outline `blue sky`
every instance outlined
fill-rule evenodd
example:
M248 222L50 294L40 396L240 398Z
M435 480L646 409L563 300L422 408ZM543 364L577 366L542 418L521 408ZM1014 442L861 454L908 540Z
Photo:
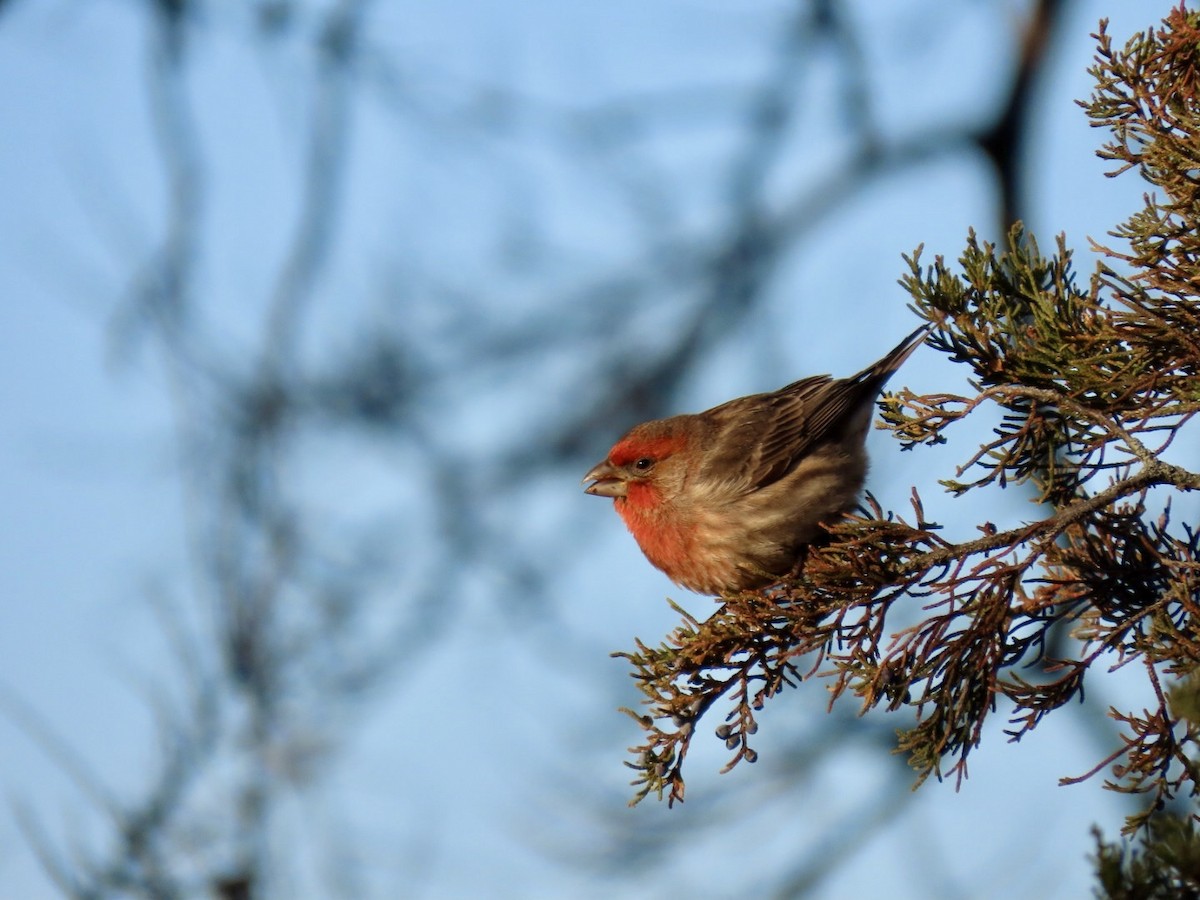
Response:
M0 597L0 780L9 806L0 817L0 897L53 895L12 813L32 810L58 847L103 842L103 816L34 736L45 723L117 798L135 793L158 757L146 694L180 690L152 601L165 596L201 623L188 546L189 497L179 475L179 424L166 367L156 353L125 341L112 316L166 224L163 170L147 110L147 30L140 5L23 0L0 11L0 408ZM610 510L577 490L580 471L535 474L516 504L481 499L487 519L523 553L544 545L563 555L547 593L558 600L552 612L517 611L497 570L467 558L444 644L399 670L345 725L338 757L322 780L281 803L274 840L283 855L301 858L285 895L323 897L326 873L353 859L350 895L651 896L667 885L696 896L731 896L746 886L734 876L755 860L827 838L824 816L885 784L861 746L823 765L803 809L781 810L764 799L720 837L707 835L637 882L601 878L576 864L598 827L579 786L606 811L682 833L704 821L724 789L736 787L750 810L778 770L771 758L718 779L723 754L716 741L696 744L687 805L669 812L649 802L627 813L623 747L633 739L613 707L634 701L613 651L665 633L674 623L667 595L703 614L711 601L682 594L644 562ZM711 180L739 133L715 97L760 75L786 6L770 2L736 14L718 3L525 3L518 12L485 2L376 4L369 33L417 107L397 114L384 91L366 90L354 107L339 231L308 336L311 359L353 351L382 296L409 291L430 334L453 333L452 312L421 299L486 280L495 306L467 311L501 330L526 320L570 285L628 265L655 235L637 231L624 192L662 193L677 208L672 234L704 234L723 213ZM852 373L913 327L899 287L900 255L924 241L930 253L958 254L971 224L989 234L995 190L983 160L966 150L858 192L787 259L763 308L681 393L681 409L696 409L814 372ZM1096 782L1060 789L1057 778L1084 772L1102 755L1079 718L1060 716L1014 747L994 721L961 792L933 783L822 886L818 896L959 896L981 873L993 896L1077 897L1087 891L1091 823L1114 830L1123 805ZM209 323L232 360L261 340L262 311L297 212L298 141L307 117L307 58L290 43L264 51L236 9L214 4L189 79L208 170L201 281ZM863 15L885 133L986 117L1013 52L1008 25L1027 5L909 3ZM1105 180L1094 133L1073 101L1089 93L1090 32L1102 13L1121 37L1167 11L1077 2L1040 94L1028 168L1031 226L1046 246L1059 230L1080 250L1134 209L1143 188L1134 178ZM291 472L304 503L351 533L381 521L403 533L423 501L404 451L320 434ZM528 363L533 376L474 374L437 395L442 407L420 410L434 431L452 422L465 456L498 444L568 401L577 347ZM611 163L548 150L545 139L571 112L632 97L671 108L622 179L594 176ZM817 59L794 153L772 173L782 200L820 178L842 151L829 61ZM958 458L947 450L905 453L875 434L873 491L895 509L933 468ZM777 756L824 707L821 682L808 683L764 716ZM506 94L528 101L511 133L475 134L459 104L494 84L492 116L511 114ZM914 389L939 390L962 374L926 349L903 372ZM928 488L924 496L951 527L974 522ZM573 635L558 659L547 653L556 628ZM463 352L449 345L425 348L433 356ZM403 603L404 575L391 588Z

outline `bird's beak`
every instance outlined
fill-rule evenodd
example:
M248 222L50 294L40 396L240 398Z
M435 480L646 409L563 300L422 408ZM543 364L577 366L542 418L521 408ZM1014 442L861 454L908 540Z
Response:
M619 471L606 460L593 467L583 478L582 483L586 485L584 492L592 495L617 498L626 496L627 489L626 482Z

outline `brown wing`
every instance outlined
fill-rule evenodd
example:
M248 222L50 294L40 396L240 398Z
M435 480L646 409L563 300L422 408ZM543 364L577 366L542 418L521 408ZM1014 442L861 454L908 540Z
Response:
M848 430L865 427L874 400L888 379L923 341L927 331L927 326L912 333L885 357L852 377L835 380L827 375L807 377L773 392L736 399L709 411L716 425L715 446L728 448L708 464L716 471L735 472L734 480L746 491L759 489L783 477L803 458L822 444L840 437Z

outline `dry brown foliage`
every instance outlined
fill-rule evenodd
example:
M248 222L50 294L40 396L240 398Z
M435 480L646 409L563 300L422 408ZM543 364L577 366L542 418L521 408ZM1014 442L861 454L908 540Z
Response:
M733 754L726 768L755 759L756 712L779 691L812 676L827 678L833 701L853 693L866 709L910 710L917 723L898 738L919 776L962 777L988 717L1003 700L1013 741L1023 737L1049 713L1082 696L1087 679L1131 663L1143 669L1151 701L1147 710L1109 711L1122 728L1122 744L1084 778L1108 768L1107 787L1150 796L1148 807L1128 823L1136 829L1166 802L1198 791L1195 674L1200 667L1200 528L1172 516L1172 499L1200 488L1190 419L1200 410L1200 134L1200 15L1178 8L1162 24L1115 51L1101 23L1088 117L1113 135L1099 154L1117 163L1113 176L1134 169L1161 192L1112 233L1121 249L1092 244L1098 260L1085 285L1079 285L1064 237L1048 258L1018 224L1001 250L970 235L958 263L923 265L918 248L902 281L919 315L937 328L929 343L971 369L969 393L918 396L907 389L883 399L884 424L907 449L953 440L957 422L996 405L1003 417L993 439L968 454L944 488L985 510L987 495L1013 484L1031 485L1042 502L1043 518L1004 527L982 520L979 538L957 542L941 537L914 488L909 514L887 513L877 505L831 528L829 543L811 550L795 578L763 591L723 597L716 613L703 622L683 612L682 624L656 647L640 642L626 657L645 699L645 713L629 711L645 732L635 754L637 801L652 793L671 802L684 799L683 761L702 717L720 702L727 706L716 732ZM900 604L911 625L894 626ZM1037 678L1019 672L1038 662Z

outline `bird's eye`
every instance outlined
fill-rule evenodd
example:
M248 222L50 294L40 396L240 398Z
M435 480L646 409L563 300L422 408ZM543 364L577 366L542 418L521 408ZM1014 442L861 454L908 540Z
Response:
M642 471L648 471L654 464L654 460L648 457L644 457L636 460L634 464L635 469Z

